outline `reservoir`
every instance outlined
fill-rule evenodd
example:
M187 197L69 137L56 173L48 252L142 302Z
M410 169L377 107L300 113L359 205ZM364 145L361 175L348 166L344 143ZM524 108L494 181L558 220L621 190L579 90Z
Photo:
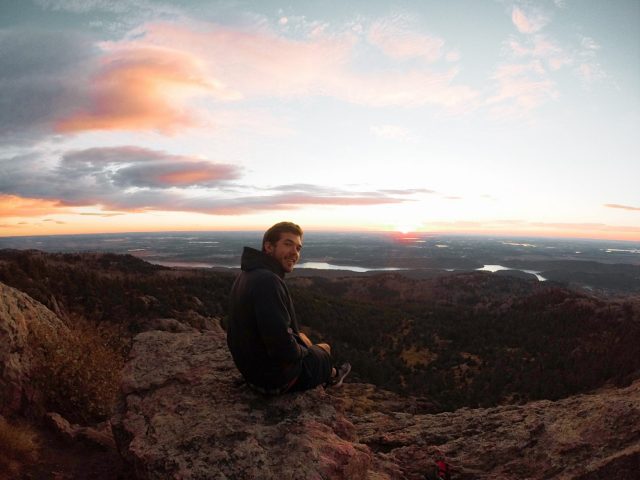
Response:
M483 267L475 270L494 272L502 270L517 270L525 272L531 274L535 275L539 281L546 281L547 279L541 276L539 271L527 270L520 269L507 267L500 265L484 265Z
M369 268L353 266L335 265L323 262L304 262L298 264L296 268L324 269L322 270L345 270L357 272L380 271L391 271L406 270L402 268Z

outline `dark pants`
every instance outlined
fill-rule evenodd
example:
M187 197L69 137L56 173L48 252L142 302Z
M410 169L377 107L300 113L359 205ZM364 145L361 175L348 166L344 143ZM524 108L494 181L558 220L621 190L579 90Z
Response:
M309 349L309 353L303 358L302 365L302 371L295 384L287 391L291 392L302 391L314 388L319 385L325 384L330 379L332 370L331 357L326 351L316 345L312 345Z

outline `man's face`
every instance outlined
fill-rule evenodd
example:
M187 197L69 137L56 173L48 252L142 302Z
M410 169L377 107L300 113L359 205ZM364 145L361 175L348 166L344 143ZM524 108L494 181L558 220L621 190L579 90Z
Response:
M302 241L301 237L295 234L285 232L281 234L280 239L274 244L267 241L264 245L265 253L276 259L286 273L290 273L299 259L302 246Z

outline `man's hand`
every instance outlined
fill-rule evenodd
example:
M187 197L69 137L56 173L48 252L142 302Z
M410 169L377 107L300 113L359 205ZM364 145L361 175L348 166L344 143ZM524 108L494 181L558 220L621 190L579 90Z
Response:
M299 337L307 347L311 347L312 346L312 342L311 341L304 333L301 332L297 335L299 335Z
M321 343L316 345L326 351L330 356L331 354L331 348L329 344L325 343Z
M300 332L299 337L307 347L311 347L313 344L311 341L304 333ZM331 348L329 344L325 343L321 343L316 345L325 351L330 355L331 355Z

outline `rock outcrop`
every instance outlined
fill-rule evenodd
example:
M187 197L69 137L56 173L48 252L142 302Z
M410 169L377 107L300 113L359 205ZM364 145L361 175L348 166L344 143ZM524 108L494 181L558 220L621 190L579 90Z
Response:
M210 331L177 333L150 331L138 335L123 377L121 406L112 423L119 449L141 479L422 479L432 465L435 446L446 452L456 479L555 479L589 480L600 478L633 479L640 470L640 381L624 389L608 389L555 402L545 401L486 409L462 409L451 413L425 414L429 404L422 399L407 398L364 384L346 384L341 390L322 389L270 398L252 392L243 383L230 358L222 329L214 328Z
M419 478L431 461L428 454L434 445L445 452L455 472L455 479L563 479L584 480L594 478L636 479L640 470L640 380L625 389L611 389L588 395L581 395L558 401L539 401L521 405L511 405L488 409L461 409L454 412L431 415L406 413L401 411L376 411L359 415L349 415L354 424L358 440L371 448L380 460L402 467L402 478ZM346 397L358 397L359 385L352 385L340 394Z
M62 334L68 329L64 323L52 312L46 307L21 291L0 283L0 415L10 416L19 413L32 413L37 410L43 413L42 396L30 383L30 378L35 354L30 336L34 329L47 332L53 335Z
M69 442L79 441L92 446L107 450L115 450L116 448L111 430L111 426L109 422L103 422L94 427L83 426L71 423L59 414L55 412L48 412L45 417L46 422L51 430L55 431L62 438Z
M251 391L241 381L227 350L224 333L220 328L209 331L182 333L151 331L140 334L136 337L131 357L123 376L123 403L121 412L112 419L114 434L123 455L132 465L139 479L263 479L267 480L340 478L365 479L372 459L371 451L364 445L357 443L353 425L338 411L322 388L310 392L267 399Z

